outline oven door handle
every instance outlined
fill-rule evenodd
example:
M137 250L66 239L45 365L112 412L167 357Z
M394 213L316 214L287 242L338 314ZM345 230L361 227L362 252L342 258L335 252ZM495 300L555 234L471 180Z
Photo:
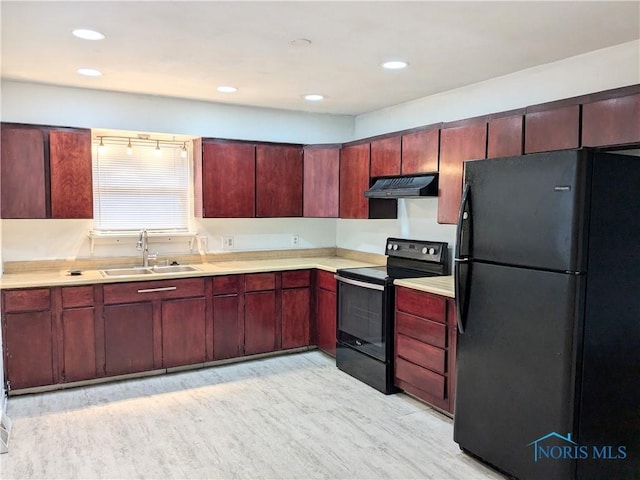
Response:
M334 277L336 280L350 285L361 287L374 290L383 291L386 289L383 285L374 284L347 278L341 276L336 274Z

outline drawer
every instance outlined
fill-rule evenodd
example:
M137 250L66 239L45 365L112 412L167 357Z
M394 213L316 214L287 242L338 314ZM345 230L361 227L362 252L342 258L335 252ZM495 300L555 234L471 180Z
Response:
M213 295L238 294L240 287L241 275L229 275L227 276L219 276L213 277Z
M303 287L310 286L311 282L311 274L310 270L298 270L294 271L288 271L282 272L282 288L288 288Z
M30 311L49 310L51 307L51 300L50 289L25 289L23 290L3 291L3 307L5 312L17 312Z
M402 334L441 348L445 348L447 342L446 325L441 323L407 314L402 312L396 312L395 319L395 326L397 334Z
M316 275L317 285L319 288L333 292L337 292L337 282L334 277L334 273L321 270L317 270L317 277Z
M445 350L433 346L419 341L413 338L398 334L396 338L396 355L415 364L443 374L446 373L446 354Z
M84 307L90 307L94 306L94 286L84 286L80 287L62 287L62 304L63 308Z
M245 292L257 291L274 290L275 288L275 273L260 273L256 274L251 274L245 275Z
M205 292L204 283L204 279L200 278L192 278L194 279L167 280L110 284L104 286L104 304L110 304L127 303L174 298L183 298L204 296Z
M396 310L408 313L442 323L446 323L446 298L402 287L396 287Z
M395 378L412 385L436 398L444 400L446 397L446 381L445 377L436 373L407 361L401 358L396 358Z

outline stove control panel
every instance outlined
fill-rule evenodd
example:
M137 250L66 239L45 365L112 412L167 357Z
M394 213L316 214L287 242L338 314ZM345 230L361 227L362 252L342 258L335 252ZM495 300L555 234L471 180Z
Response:
M445 262L448 254L448 244L445 242L438 242L422 241L392 238L388 238L386 244L386 255L393 257L440 263Z

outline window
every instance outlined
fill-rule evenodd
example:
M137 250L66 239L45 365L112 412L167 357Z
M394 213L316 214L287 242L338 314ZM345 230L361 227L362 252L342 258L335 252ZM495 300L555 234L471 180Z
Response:
M181 156L183 145L159 143L160 150L156 149L157 144L148 142L135 142L128 155L127 140L111 140L103 139L104 147L95 147L93 155L94 211L94 231L156 230L188 231L189 218L189 166L188 159Z

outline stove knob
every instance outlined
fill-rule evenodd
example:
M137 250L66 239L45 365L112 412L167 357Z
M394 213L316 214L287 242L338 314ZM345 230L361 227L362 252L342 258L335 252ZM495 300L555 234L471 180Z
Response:
M390 242L387 246L387 250L391 250L392 249L392 245Z
M393 246L393 250L398 250L399 248L398 244L394 244Z
M426 247L423 247L422 250L422 254L427 254L427 250L428 251Z
M429 247L428 253L431 255L435 254L435 248L431 247L430 249Z

